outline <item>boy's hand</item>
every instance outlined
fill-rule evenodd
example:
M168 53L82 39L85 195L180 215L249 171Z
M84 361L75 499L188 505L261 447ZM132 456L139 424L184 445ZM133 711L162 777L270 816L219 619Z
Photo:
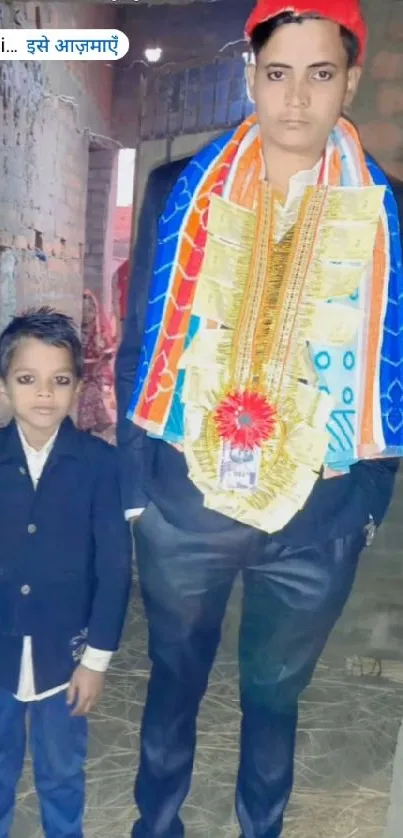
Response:
M95 705L99 699L102 693L105 681L105 673L91 670L81 664L75 671L72 677L67 693L67 702L70 706L74 705L71 716L80 716L87 715Z

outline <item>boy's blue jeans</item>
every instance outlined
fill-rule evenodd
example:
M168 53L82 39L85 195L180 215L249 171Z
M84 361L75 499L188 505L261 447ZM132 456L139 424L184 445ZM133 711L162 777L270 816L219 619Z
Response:
M18 702L11 693L0 689L0 838L8 838L13 816L17 784L21 776L26 749L27 729L32 757L35 784L40 806L43 827L46 838L83 838L83 819L85 795L85 781L84 768L87 750L87 722L84 717L71 717L71 710L66 703L66 695L64 691L46 699L30 703Z

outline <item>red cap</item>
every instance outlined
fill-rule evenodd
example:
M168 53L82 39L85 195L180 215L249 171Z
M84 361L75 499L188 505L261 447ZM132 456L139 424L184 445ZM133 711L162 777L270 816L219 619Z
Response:
M361 12L359 0L293 0L289 0L258 0L245 25L245 35L250 38L254 29L260 24L269 20L283 13L288 12L297 16L308 14L316 14L325 19L333 21L344 27L356 36L360 45L359 62L363 60L365 52L367 36L367 28Z

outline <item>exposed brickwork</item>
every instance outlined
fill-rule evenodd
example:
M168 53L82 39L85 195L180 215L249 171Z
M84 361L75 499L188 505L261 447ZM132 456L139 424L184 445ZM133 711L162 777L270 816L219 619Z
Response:
M370 66L370 73L373 79L377 81L393 80L397 80L402 77L403 71L403 54L396 52L391 52L385 49L377 53Z
M403 8L401 3L397 3L392 0L384 0L382 7L382 15L378 14L380 7L376 0L363 0L364 11L368 22L370 35L368 56L359 94L352 114L361 129L367 150L374 155L390 175L400 178L402 174L403 152L403 55L400 41L403 36Z
M66 310L78 319L80 315L83 278L88 160L91 132L110 137L113 69L99 62L2 62L0 66L1 115L3 142L0 163L0 256L3 248L10 248L12 256L3 257L3 273L0 266L0 326L17 309L44 301ZM113 25L115 8L93 4L43 3L0 4L0 27L15 27L20 19L26 27L35 28L35 7L39 6L42 27L100 27ZM45 253L45 260L34 250L37 243Z
M391 116L393 118L403 113L403 86L391 85L380 85L377 94L377 101L378 111L380 115L390 118Z

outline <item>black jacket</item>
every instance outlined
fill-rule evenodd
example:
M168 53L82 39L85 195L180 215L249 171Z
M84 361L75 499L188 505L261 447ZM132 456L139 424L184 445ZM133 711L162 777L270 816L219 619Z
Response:
M165 164L150 174L141 211L135 248L126 322L116 368L118 415L118 437L124 509L145 507L150 499L157 504L167 519L181 528L200 532L226 529L234 524L231 520L213 511L204 509L202 495L188 478L185 458L166 443L148 438L145 432L126 418L141 349L149 285L151 279L157 240L157 224L168 196L182 170L191 158L186 158L176 162ZM379 526L391 501L399 459L361 462L353 466L349 474L330 480L318 480L304 508L276 537L284 543L300 545L342 536L366 525L371 516Z

